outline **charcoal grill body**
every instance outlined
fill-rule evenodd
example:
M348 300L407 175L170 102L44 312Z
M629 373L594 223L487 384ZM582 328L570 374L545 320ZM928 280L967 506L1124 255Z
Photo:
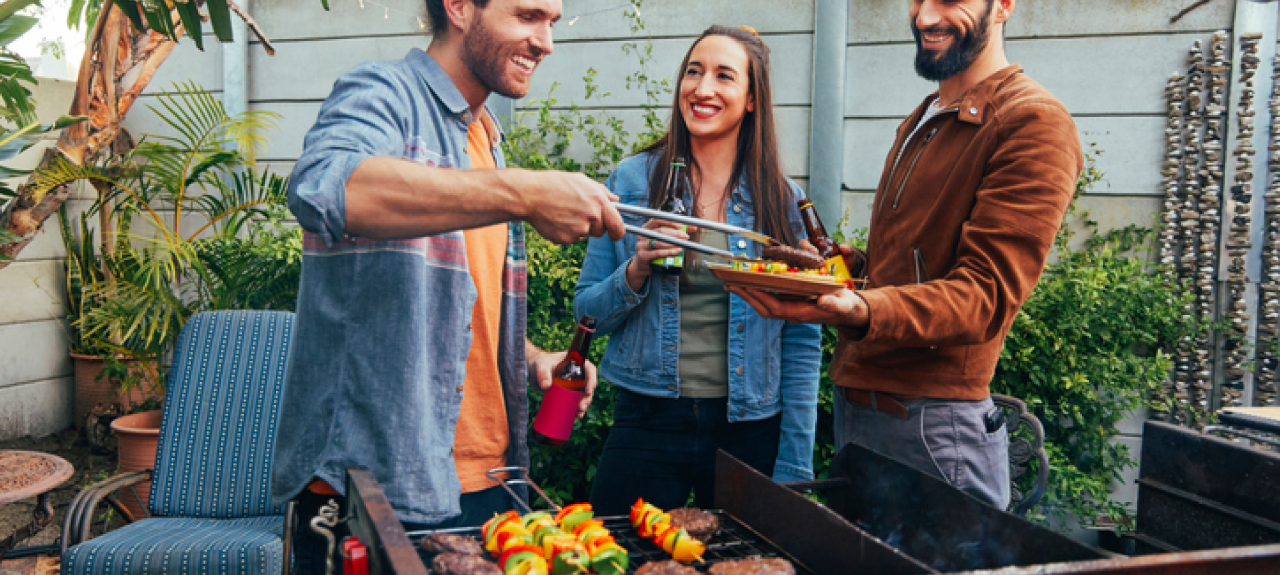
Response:
M1145 423L1140 468L1136 539L1143 545L1138 551L1161 553L1280 543L1280 453L1246 445L1167 423L1151 421ZM1280 558L1277 559L1276 573L1280 573Z
M1159 554L1139 557L1107 557L1103 553L1013 515L985 505L938 480L859 447L849 445L833 460L832 479L806 484L826 492L829 506L819 505L790 488L773 481L723 452L717 454L716 505L733 526L717 554L778 554L793 560L799 572L817 575L982 575L1251 575L1280 574L1280 544ZM348 469L347 487L350 530L370 548L370 572L375 575L424 575L428 572L411 538L407 535L372 474L361 468ZM633 568L646 561L666 558L624 542L632 556ZM634 537L624 517L606 518L606 526L624 537ZM447 531L478 535L477 527ZM892 540L898 549L877 537L876 533Z

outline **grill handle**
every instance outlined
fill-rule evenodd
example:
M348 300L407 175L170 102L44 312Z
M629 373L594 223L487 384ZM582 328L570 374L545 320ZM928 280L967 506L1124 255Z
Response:
M498 484L506 490L518 507L522 508L522 513L532 512L531 506L522 499L510 486L515 485L526 485L530 487L557 512L561 510L560 506L545 493L529 476L529 471L526 467L510 466L491 469L485 474L488 478L501 482ZM498 476L503 473L508 475L504 478Z
M844 478L833 478L829 479L806 481L798 481L780 482L780 485L797 492L803 493L818 489L822 491L829 490L846 489L850 487L850 482Z

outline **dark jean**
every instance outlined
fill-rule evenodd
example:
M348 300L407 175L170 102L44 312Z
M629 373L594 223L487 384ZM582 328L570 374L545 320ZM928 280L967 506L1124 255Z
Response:
M672 399L649 397L616 387L614 422L605 445L593 483L590 501L597 516L626 515L631 505L640 497L665 510L686 506L692 491L695 507L712 508L714 503L715 452L722 449L767 476L771 476L778 451L781 414L758 421L729 423L727 416L727 398L705 399L678 398Z

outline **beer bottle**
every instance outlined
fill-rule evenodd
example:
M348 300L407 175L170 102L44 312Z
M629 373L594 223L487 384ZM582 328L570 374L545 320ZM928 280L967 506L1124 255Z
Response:
M587 383L586 363L596 322L592 316L583 316L566 356L552 371L553 384L545 393L534 421L532 435L535 440L552 447L561 447L569 439Z
M831 276L844 281L850 280L851 276L837 243L828 235L810 199L799 199L799 210L807 232L809 241L826 261L825 268Z
M685 199L691 197L685 163L679 160L672 163L668 177L663 201L658 210L679 215L690 215ZM651 265L651 273L658 274L679 274L684 264L684 252L676 255L652 260ZM680 225L681 231L686 231L688 226Z

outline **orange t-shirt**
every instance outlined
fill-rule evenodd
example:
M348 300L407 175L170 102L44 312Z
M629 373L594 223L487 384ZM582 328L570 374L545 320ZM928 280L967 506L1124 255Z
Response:
M472 492L495 486L499 483L486 477L487 470L507 465L506 454L510 441L502 386L498 369L498 352L502 297L502 281L507 245L507 223L493 225L464 231L468 268L478 292L471 323L472 344L465 363L464 391L454 446L454 460L463 493ZM467 151L474 169L492 169L496 167L491 150L496 145L497 129L485 112L479 120L469 125Z

